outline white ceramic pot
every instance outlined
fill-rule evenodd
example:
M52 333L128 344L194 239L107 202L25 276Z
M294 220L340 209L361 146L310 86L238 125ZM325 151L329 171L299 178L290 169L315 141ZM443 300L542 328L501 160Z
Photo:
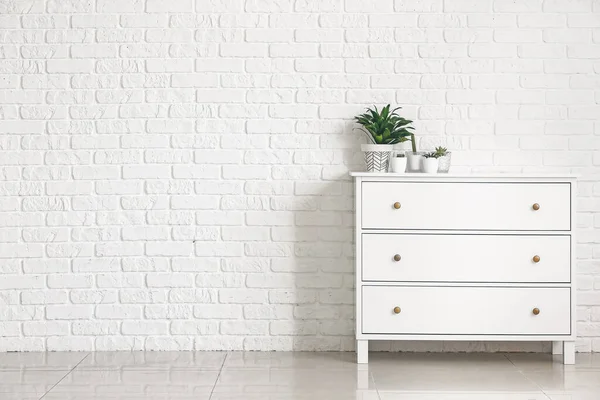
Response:
M398 173L403 173L406 171L407 163L407 157L397 157L393 156L392 158L391 156L390 168L391 172Z
M422 160L423 172L428 173L437 173L439 163L437 158L430 157L432 158L423 158Z
M417 152L417 153L410 152L406 152L407 160L408 158L407 167L407 172L420 172L421 170L421 161L423 157L422 153Z
M365 160L368 172L387 172L388 170L390 156L393 149L393 145L362 144L361 149L364 153Z

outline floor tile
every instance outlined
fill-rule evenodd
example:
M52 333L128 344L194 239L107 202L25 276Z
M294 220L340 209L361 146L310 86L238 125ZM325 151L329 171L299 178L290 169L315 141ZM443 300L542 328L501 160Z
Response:
M5 399L8 394L15 396L29 397L32 395L38 395L40 397L49 390L63 378L69 371L45 371L21 370L19 371L0 371L0 399Z
M547 397L551 400L596 400L600 399L600 391L594 390L592 391L571 391L563 392L565 391L557 392L546 392Z
M571 370L594 369L600 370L600 354L576 354L576 361L575 365L564 365L562 355L554 355L546 353L509 353L505 355L515 366L518 370L527 371Z
M381 400L548 400L548 398L543 392L531 393L514 393L506 392L502 393L478 392L433 392L429 393L415 392L388 392L380 391L379 393Z
M63 370L67 371L73 368L90 354L86 352L26 352L20 353L12 352L10 353L0 353L0 371L11 371L27 369L28 370L38 370L42 371L49 370Z
M42 395L38 394L28 393L1 393L0 398L3 400L39 400Z
M509 370L490 369L485 367L464 369L447 367L443 368L417 366L412 369L371 370L376 388L381 391L424 391L447 392L469 392L473 391L490 392L539 392L540 388L515 369Z
M173 394L131 394L127 393L121 394L116 393L114 394L79 394L75 393L71 394L67 393L61 393L53 394L51 393L45 396L44 396L42 400L210 400L210 394L183 395Z
M219 370L223 364L227 354L226 352L106 352L104 353L93 353L82 362L78 367L79 370L141 369L148 370L191 369L202 369Z
M224 369L246 369L279 368L286 369L290 368L311 369L344 369L355 370L357 365L355 353L345 352L324 352L320 353L308 352L231 352L228 355L224 365Z
M67 394L72 396L76 395L83 399L92 398L120 399L124 396L147 398L151 396L162 398L170 396L176 399L196 396L202 398L211 392L218 376L219 370L192 370L188 369L170 370L80 370L76 369L49 392L54 397Z
M324 398L324 393L332 394L336 393L341 396L346 396L353 398L364 391L376 391L369 370L292 369L270 368L263 369L223 369L214 390L214 394L224 398L225 395L256 395L260 394L281 395L308 395L313 394L315 398Z
M210 400L381 400L375 390L359 390L354 393L343 391L330 391L314 393L258 393L250 394L246 393L240 394L214 393Z
M493 354L487 353L370 353L369 365L374 371L383 370L388 371L393 368L398 370L419 368L434 369L477 369L484 368L488 370L504 370L509 371L514 370L514 366L507 358L504 354L494 353Z
M522 371L523 375L537 384L543 391L596 391L598 394L598 399L600 399L600 370L560 370L541 371Z

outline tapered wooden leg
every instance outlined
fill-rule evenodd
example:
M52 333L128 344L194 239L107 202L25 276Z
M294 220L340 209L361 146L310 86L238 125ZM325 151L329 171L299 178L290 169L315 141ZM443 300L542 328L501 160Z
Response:
M552 344L552 354L555 355L559 355L563 354L563 342L561 341L553 341Z
M368 341L366 340L357 340L356 348L357 358L357 363L360 364L367 364L368 362Z
M575 364L575 342L573 341L565 341L563 347L563 364L567 365L571 365Z

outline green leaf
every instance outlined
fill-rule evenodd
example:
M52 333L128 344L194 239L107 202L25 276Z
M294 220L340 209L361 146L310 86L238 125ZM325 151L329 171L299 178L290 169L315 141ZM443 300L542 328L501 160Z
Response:
M366 108L366 112L355 117L354 121L361 126L364 133L370 136L371 141L378 144L390 144L399 143L410 140L413 142L413 148L415 148L414 135L411 131L415 129L411 125L413 121L404 118L397 114L401 107L392 109L389 103L380 110L375 106L372 108Z

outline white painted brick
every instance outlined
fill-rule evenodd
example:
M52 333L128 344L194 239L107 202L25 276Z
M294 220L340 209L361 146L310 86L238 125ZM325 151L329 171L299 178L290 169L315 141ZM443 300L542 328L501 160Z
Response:
M95 307L94 316L98 319L140 319L142 314L142 308L138 306L128 305L99 305Z
M144 314L147 319L190 319L193 313L192 305L182 304L174 304L169 306L159 305L152 305L144 307Z
M65 336L69 335L69 326L68 322L47 321L41 322L37 322L29 321L23 323L23 335L27 337L28 336Z
M93 312L93 306L73 305L50 305L46 307L46 318L50 320L76 320L91 319Z
M585 336L578 348L588 351L599 348L597 260L600 186L593 171L600 164L597 115L600 111L599 8L592 0L453 1L449 0L175 0L29 0L4 2L0 67L0 208L1 267L0 302L12 305L1 309L3 341L0 350L274 350L352 350L353 304L352 230L353 187L347 171L362 168L361 135L353 130L352 118L370 104L400 104L404 116L414 119L421 149L444 143L454 152L453 162L457 170L580 172L579 271L578 318Z
M168 0L146 0L146 12L189 12L193 10L193 0L179 0L175 2Z
M162 322L152 321L124 321L121 327L121 332L125 335L145 336L160 335L164 335L168 333L169 329L169 323L166 321Z
M249 12L271 12L275 13L282 12L288 12L292 11L293 5L293 0L247 0L245 6L245 10Z

